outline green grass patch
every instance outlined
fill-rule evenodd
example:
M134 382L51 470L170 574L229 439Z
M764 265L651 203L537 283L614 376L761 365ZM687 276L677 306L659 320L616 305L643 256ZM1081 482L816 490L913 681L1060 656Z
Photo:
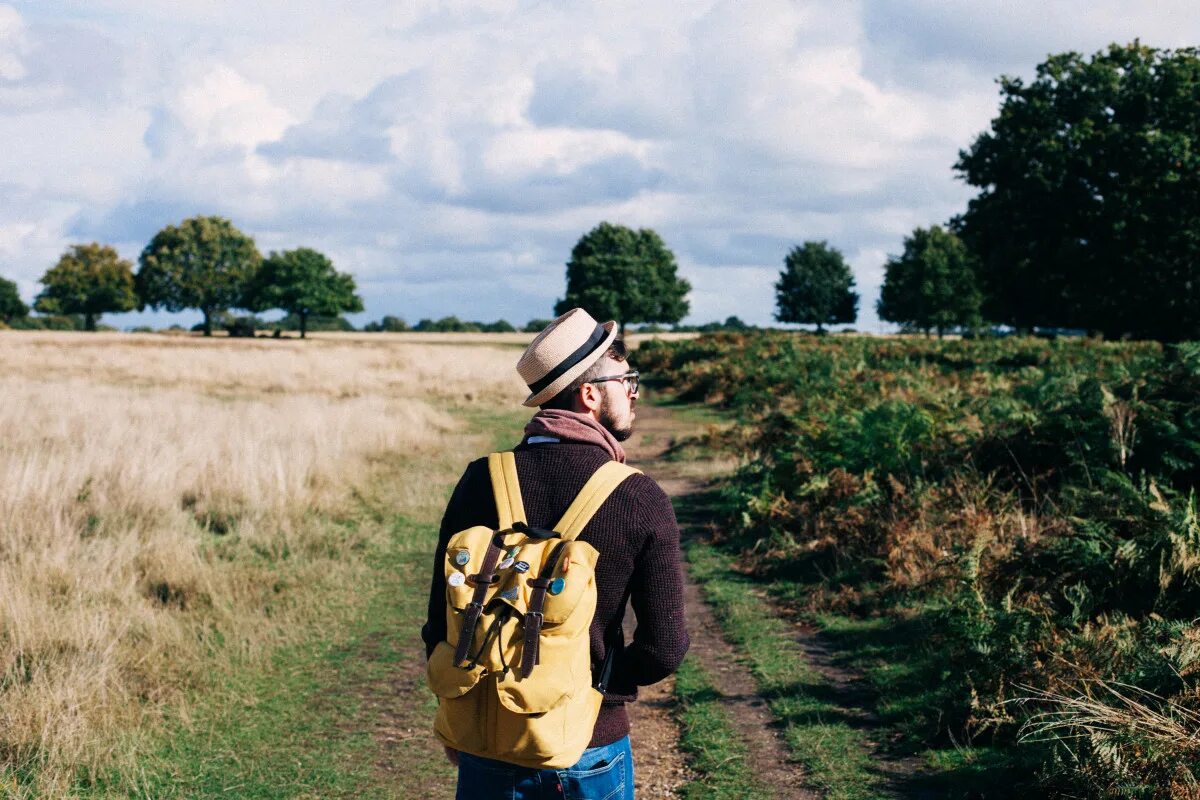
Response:
M712 406L681 400L670 389L666 383L653 377L647 378L643 372L642 384L647 387L644 398L639 398L639 402L645 402L670 409L674 418L690 427L701 429L711 426L726 428L733 424L729 414Z
M206 693L190 708L189 719L171 723L157 748L143 759L139 774L115 773L81 781L77 789L81 797L204 798L396 798L409 795L416 784L444 783L451 773L428 733L433 705L419 702L397 719L382 719L395 679L423 655L414 634L425 611L424 577L431 556L415 546L432 542L430 527L397 518L389 545L372 554L373 569L368 601L327 627L331 635L278 651L266 669L249 669L227 675L218 689ZM416 729L416 736L403 750L403 773L393 775L379 769L379 744L372 732L387 724ZM420 686L414 686L414 702L422 699Z
M838 653L842 664L861 672L871 686L875 701L874 712L898 736L897 752L918 755L926 767L918 782L921 787L941 791L947 797L1002 797L1034 790L1029 781L1041 765L1039 752L1018 747L982 745L959 742L950 737L939 710L951 704L946 688L955 666L935 647L931 646L932 607L911 605L893 608L887 615L869 619L830 613L815 615L812 619Z
M786 604L800 602L806 593L829 583L829 576L805 575L801 567L788 572L770 571L766 579L736 571L734 556L714 545L693 540L687 551L692 575L701 584L729 640L743 651L774 715L786 725L785 737L794 755L811 771L810 780L834 798L877 798L883 791L883 779L872 767L868 734L887 744L890 757L916 756L921 765L921 773L903 778L903 791L934 792L942 798L1007 797L1029 789L1030 778L1039 768L1038 754L1016 748L962 743L949 736L945 719L938 713L951 702L946 696L952 664L931 642L936 609L929 604L897 603L876 610L876 616L826 612L809 616L833 651L836 665L863 675L869 688L868 696L857 698L859 707L875 715L874 732L852 718L826 682L809 667L787 621L775 617L767 598Z
M681 728L681 747L689 756L689 762L697 777L682 788L683 796L692 800L735 800L767 797L769 793L756 778L748 766L746 746L740 739L720 700L709 675L694 657L688 656L676 674L675 691L679 704L677 713Z
M835 699L829 685L808 664L787 623L775 616L752 579L734 571L731 557L700 541L691 541L686 550L692 576L701 585L728 639L742 651L773 715L785 725L785 738L795 758L805 766L809 783L822 789L831 800L864 800L880 796L879 777L870 771L869 746L862 731L853 725Z

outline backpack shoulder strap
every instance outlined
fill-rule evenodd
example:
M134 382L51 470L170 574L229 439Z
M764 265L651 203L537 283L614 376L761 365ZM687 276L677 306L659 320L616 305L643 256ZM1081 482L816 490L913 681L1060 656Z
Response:
M554 529L562 535L563 540L568 541L575 539L610 495L625 479L634 474L640 474L640 470L615 461L608 461L590 477Z
M514 453L510 451L493 453L488 456L488 466L499 519L499 530L510 529L515 522L527 522L517 475Z
M614 461L608 461L590 477L554 529L562 538L543 565L542 570L537 577L528 581L528 585L533 587L524 621L524 643L520 668L523 676L528 678L539 661L540 643L540 633L543 623L543 611L546 593L552 582L551 578L566 542L575 540L603 503L626 478L641 471ZM605 682L614 649L610 648L606 657Z

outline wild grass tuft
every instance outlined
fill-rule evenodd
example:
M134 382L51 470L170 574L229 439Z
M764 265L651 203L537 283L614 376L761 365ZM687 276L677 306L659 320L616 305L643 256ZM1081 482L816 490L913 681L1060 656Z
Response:
M689 764L697 776L683 788L683 796L697 800L746 800L768 796L765 789L753 774L746 758L747 750L721 703L709 675L694 657L688 656L676 674L675 692L678 703L677 714L681 729L680 747L690 756Z
M1063 770L1074 775L1094 791L1109 794L1123 790L1130 796L1200 797L1200 716L1191 697L1191 708L1176 698L1164 698L1135 686L1097 680L1072 693L1039 690L1024 686L1026 694L1014 702L1029 704L1037 710L1027 718L1021 730L1021 739L1053 745Z

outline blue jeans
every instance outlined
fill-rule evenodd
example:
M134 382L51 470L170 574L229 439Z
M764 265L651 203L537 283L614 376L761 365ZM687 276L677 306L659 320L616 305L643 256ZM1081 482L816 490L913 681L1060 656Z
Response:
M532 769L460 752L456 800L634 800L633 763L629 737L627 736L609 745L587 749L575 765L567 769Z

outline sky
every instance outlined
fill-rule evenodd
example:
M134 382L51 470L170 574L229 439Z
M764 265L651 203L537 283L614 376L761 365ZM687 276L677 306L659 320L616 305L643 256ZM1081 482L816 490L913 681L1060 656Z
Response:
M720 1L435 0L406 2L295 0L87 0L0 1L0 276L16 281L27 302L40 290L39 278L72 243L103 241L134 262L155 231L194 215L227 216L266 252L305 246L320 250L356 279L367 310L350 318L359 324L389 314L415 321L451 315L477 320L548 318L565 289L565 263L576 240L602 221L658 231L692 285L690 323L736 316L756 325L772 322L775 280L788 249L807 240L824 240L844 253L861 292L859 330L880 330L874 309L886 261L915 227L946 223L975 193L953 174L957 153L988 127L999 106L998 76L1030 76L1047 54L1072 50L1089 54L1136 38L1157 48L1200 45L1200 5L1191 0L948 0ZM116 325L195 323L198 312L106 315Z

